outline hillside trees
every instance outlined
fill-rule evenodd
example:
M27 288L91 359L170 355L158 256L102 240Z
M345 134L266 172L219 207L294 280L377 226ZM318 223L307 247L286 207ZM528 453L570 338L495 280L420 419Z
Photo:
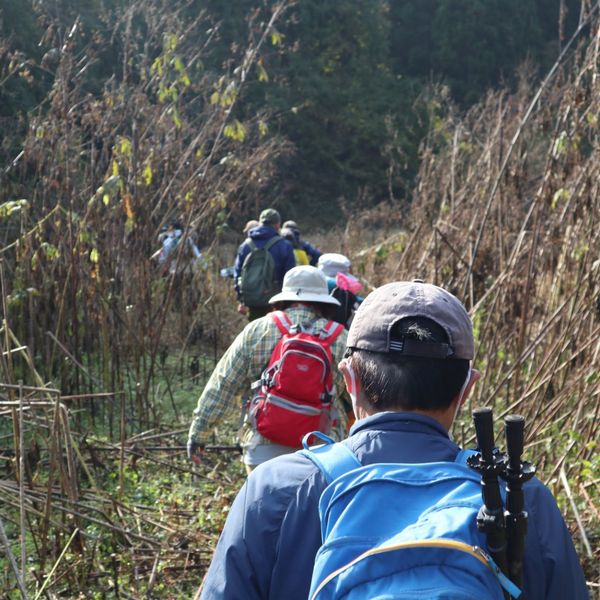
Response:
M490 88L514 81L515 68L526 59L542 71L549 68L556 58L559 50L559 34L567 38L577 27L580 9L579 0L566 0L564 4L566 12L561 22L560 13L561 0L540 0L524 3L517 0L439 0L408 0L390 3L391 39L391 58L394 72L424 82L431 77L448 85L455 101L466 107L474 103ZM562 31L558 29L562 21Z
M418 167L420 146L431 112L425 89L433 82L446 85L453 100L463 108L478 100L490 87L514 81L514 69L526 59L541 73L555 60L561 45L578 23L580 0L536 0L522 4L516 0L436 0L342 0L334 2L304 1L294 2L256 58L255 72L236 99L231 115L242 123L247 115L264 114L262 129L266 135L283 135L294 147L294 152L278 162L276 175L264 189L263 203L274 202L294 216L318 211L320 223L339 219L339 199L347 206L369 205L385 199L405 200ZM105 81L135 75L130 66L134 60L123 40L129 35L138 39L140 52L156 56L157 49L151 41L144 45L145 25L138 14L127 23L119 17L137 5L130 0L61 0L53 3L5 0L1 8L3 44L0 50L0 110L7 118L1 128L14 129L13 115L24 115L40 104L43 111L49 106L42 101L52 82L58 55L65 41L91 52L81 84L87 93L100 94ZM230 4L217 0L187 0L175 10L184 24L201 15L212 42L207 46L198 38L200 57L195 62L218 81L223 73L231 74L244 58L245 49L257 41L262 26L278 3L273 0L239 0ZM0 159L4 165L18 153L17 137L22 134L24 119ZM159 3L165 13L172 11L170 2ZM79 24L72 38L68 36L76 20ZM104 43L88 44L96 37Z

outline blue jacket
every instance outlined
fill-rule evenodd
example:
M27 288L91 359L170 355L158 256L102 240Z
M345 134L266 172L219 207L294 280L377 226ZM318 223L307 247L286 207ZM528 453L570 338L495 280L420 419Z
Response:
M275 264L275 272L276 280L281 284L287 271L296 266L295 258L292 245L286 240L282 239L274 244L269 250L273 257ZM239 247L234 266L234 285L238 299L241 300L241 296L239 286L239 280L245 259L251 250L246 240ZM264 247L269 240L278 234L271 226L262 225L249 231L249 236L254 242L258 248Z
M211 564L205 578L201 599L206 600L307 600L314 558L321 542L317 502L326 485L321 472L305 456L295 453L276 458L261 465L251 474L233 503ZM560 512L549 490L539 480L535 479L525 485L526 508L529 514L524 567L525 596L527 600L585 600L589 598L582 570L571 539ZM439 423L431 418L413 413L386 412L358 421L352 428L347 443L363 465L381 462L413 463L454 460L459 450Z
M304 240L300 240L299 242L301 249L305 251L309 258L310 263L312 266L316 266L319 258L322 254L320 250L315 247L308 242Z

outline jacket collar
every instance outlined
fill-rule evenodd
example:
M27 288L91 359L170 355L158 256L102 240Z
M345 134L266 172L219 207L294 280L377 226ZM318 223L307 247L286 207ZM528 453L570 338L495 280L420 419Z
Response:
M448 439L451 439L448 433L445 429L438 421L431 417L413 412L403 412L388 411L375 414L355 422L351 428L349 434L351 436L359 432L373 429L377 430L400 431L407 429L414 431L422 431L430 434L434 432Z

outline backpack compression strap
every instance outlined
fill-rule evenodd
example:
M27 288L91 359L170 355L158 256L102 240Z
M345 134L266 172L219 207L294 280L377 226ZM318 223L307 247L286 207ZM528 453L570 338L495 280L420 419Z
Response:
M323 474L328 484L350 471L362 467L354 453L344 443L337 443L331 438L321 432L315 431L304 436L303 443L304 449L298 451L312 461L320 470ZM326 442L322 445L311 447L307 444L312 435Z

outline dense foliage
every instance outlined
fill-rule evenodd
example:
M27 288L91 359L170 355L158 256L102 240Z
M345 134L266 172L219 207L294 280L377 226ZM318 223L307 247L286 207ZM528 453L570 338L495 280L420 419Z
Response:
M272 33L273 44L261 51L252 82L241 92L234 113L241 122L259 109L270 115L269 130L291 141L296 151L282 158L263 198L278 205L294 216L307 216L303 208L319 209L319 221L330 223L339 216L340 200L344 206L408 198L410 186L418 169L419 145L428 126L430 107L423 87L434 81L448 85L453 99L464 107L478 100L490 86L512 82L515 68L525 60L533 61L538 73L551 65L579 18L579 1L541 0L524 3L514 0L402 0L349 0L330 2L304 0L294 3ZM105 79L126 77L124 65L133 60L115 32L115 25L134 3L127 0L62 0L58 2L4 0L1 11L3 41L0 47L0 115L5 117L0 128L9 133L0 152L0 167L12 160L19 150L13 135L23 132L25 114L38 106L51 86L59 56L66 41L76 46L82 59L90 41L102 39L82 76L84 88L94 95L100 94ZM241 0L233 3L216 0L188 0L176 14L183 29L201 14L215 38L209 52L203 54L203 65L216 76L239 62L249 40L253 39L275 1ZM132 35L145 36L136 16L129 24ZM75 38L67 36L76 21L79 25ZM142 50L153 55L157 49L147 46Z

